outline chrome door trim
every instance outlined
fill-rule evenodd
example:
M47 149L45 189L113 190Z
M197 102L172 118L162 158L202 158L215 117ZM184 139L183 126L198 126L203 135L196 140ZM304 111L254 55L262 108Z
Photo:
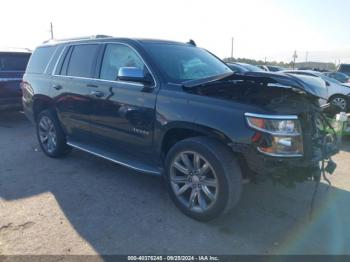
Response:
M129 168L131 169L145 173L148 173L156 175L160 175L161 173L150 170L139 168L126 163L109 157L103 155L87 149L71 142L67 142L67 145L88 153L115 163Z

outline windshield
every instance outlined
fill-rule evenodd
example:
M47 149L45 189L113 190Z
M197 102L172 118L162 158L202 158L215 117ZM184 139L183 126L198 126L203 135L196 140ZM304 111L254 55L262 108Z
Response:
M144 46L161 70L166 76L169 82L181 83L187 81L200 79L228 73L233 71L216 57L204 50L190 45L145 43Z
M339 84L341 85L342 83L336 79L323 75L320 75L320 77L324 80L335 84Z

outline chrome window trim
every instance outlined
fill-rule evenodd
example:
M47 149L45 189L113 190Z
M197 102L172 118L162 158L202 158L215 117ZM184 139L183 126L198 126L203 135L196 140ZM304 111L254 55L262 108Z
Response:
M62 49L60 54L57 59L52 72L51 75L54 76L59 76L53 73L57 72L56 71L58 64L62 57L64 52L65 52L65 51L67 47L67 45L65 45ZM60 46L56 47L59 48L59 47Z
M156 88L157 86L157 82L155 77L153 73L150 69L148 65L136 49L130 45L125 43L119 42L89 42L85 43L73 43L65 45L59 57L56 62L54 69L52 73L52 76L59 77L63 77L77 79L82 79L99 81L113 83L117 83L128 84L143 87L144 85L140 83L136 82L123 81L117 80L108 80L97 78L91 78L74 76L62 75L54 74L56 71L58 64L62 57L64 50L72 46L91 44L99 44L97 45L106 44L117 44L126 46L133 50L136 54L141 60L144 64L150 73L154 82L154 86L152 87ZM103 63L103 59L102 57L102 61Z
M71 142L67 142L67 145L88 153L115 163L132 169L138 171L142 172L156 175L160 175L161 174L160 172L156 172L152 170L148 170L139 168L124 162L111 158L93 151L87 149L81 146L75 144Z
M140 83L135 82L121 81L116 81L106 80L94 78L81 77L75 76L58 75L53 75L53 76L65 78L74 79L90 80L99 81L113 83L123 83L127 84L132 85L143 87L144 87L144 85Z
M252 117L268 119L286 120L298 120L298 116L296 115L278 115L260 114L246 112L244 115L247 117Z
M56 48L49 60L44 70L43 74L47 74L47 71L50 64L53 58L56 54L59 47L60 46L56 46Z

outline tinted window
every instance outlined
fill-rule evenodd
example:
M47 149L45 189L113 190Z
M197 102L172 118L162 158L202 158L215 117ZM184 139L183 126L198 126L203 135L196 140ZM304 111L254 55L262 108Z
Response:
M0 71L25 71L30 55L30 54L10 53L1 53L0 56Z
M232 72L232 70L216 57L204 50L190 45L170 44L146 43L143 45L168 79L173 82L183 82L189 80L194 80Z
M145 67L141 59L135 51L129 47L124 45L118 44L108 44L106 47L102 64L100 74L100 78L106 80L117 80L118 70L119 72L120 67L135 67L144 70Z
M40 47L36 49L32 55L27 68L27 72L32 73L44 73L50 59L54 52L56 48L56 46L52 46L48 47Z
M340 67L339 71L344 72L348 74L350 73L350 65L346 65L342 64L344 65L340 65Z
M67 70L67 75L71 76L84 77L90 77L91 75L92 69L98 48L99 46L95 44L86 44L82 45L78 45L74 46L72 52Z
M67 71L68 65L71 55L73 48L74 47L69 47L67 52L65 52L64 57L63 55L64 59L63 64L60 65L62 65L61 69L59 73L61 75L67 75Z
M346 82L350 79L349 78L346 74L337 72L338 73L333 73L329 76L333 77L342 82Z

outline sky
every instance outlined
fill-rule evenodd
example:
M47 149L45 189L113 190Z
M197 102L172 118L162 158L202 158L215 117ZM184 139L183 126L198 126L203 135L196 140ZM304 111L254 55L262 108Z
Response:
M29 0L25 1L15 0L1 2L2 8L0 19L0 47L19 47L34 48L50 37L50 21L53 25L55 38L63 38L101 34L105 34L119 37L133 37L166 39L186 42L190 39L194 39L198 46L205 48L222 58L231 56L231 38L234 37L233 52L234 57L258 59L271 61L275 60L287 62L291 61L295 49L298 55L297 61L301 62L306 60L306 55L308 51L308 61L337 62L350 62L350 35L349 31L350 21L350 0L213 0L209 1L201 0L96 0L92 1L54 0Z

